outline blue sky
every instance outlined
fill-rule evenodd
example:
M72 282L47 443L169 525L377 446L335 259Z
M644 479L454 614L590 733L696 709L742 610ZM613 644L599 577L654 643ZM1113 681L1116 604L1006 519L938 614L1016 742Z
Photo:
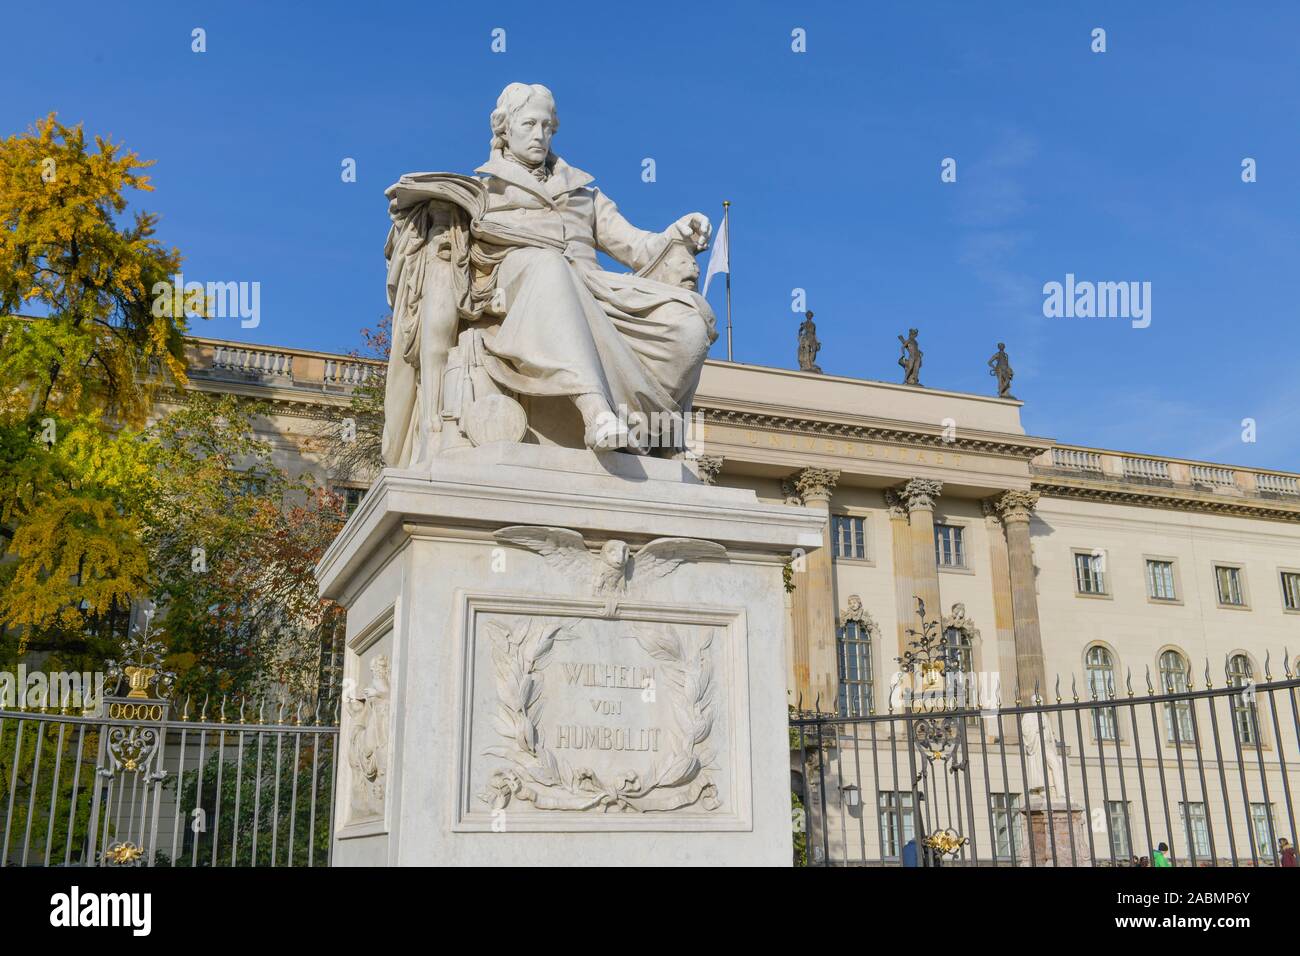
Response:
M347 351L385 312L382 247L388 221L382 190L408 170L470 170L487 157L489 110L508 81L544 82L555 91L562 120L555 151L591 174L633 223L657 230L696 208L715 217L732 200L734 354L741 361L792 368L799 315L791 311L791 290L803 287L816 317L826 373L899 381L897 334L917 325L926 357L921 380L930 387L992 393L985 362L999 340L1008 344L1027 431L1070 442L1300 471L1300 288L1300 52L1300 7L1284 3L1025 3L714 3L562 4L163 3L7 5L6 85L0 96L0 133L16 133L50 110L158 161L143 206L161 213L160 238L184 252L186 279L261 282L261 327L245 330L233 319L196 323L195 333L272 344ZM1070 274L1096 281L1151 282L1151 326L1136 330L1127 319L1044 318L1042 285ZM957 183L939 181L943 158L957 159ZM191 53L192 28L207 30L207 53ZM1241 182L1242 158L1257 160L1258 182ZM342 158L356 159L358 182L341 182ZM1091 52L1093 28L1106 29L1107 52ZM493 28L506 30L506 53L490 51ZM1245 417L1257 420L1257 442L1240 440ZM791 51L793 29L806 30L807 53ZM644 158L655 159L657 181L641 181ZM721 317L724 291L716 282L709 297Z

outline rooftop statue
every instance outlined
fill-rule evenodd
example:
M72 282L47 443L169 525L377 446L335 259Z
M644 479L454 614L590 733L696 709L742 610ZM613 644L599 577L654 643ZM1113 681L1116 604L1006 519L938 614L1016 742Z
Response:
M903 384L914 385L920 385L919 374L922 363L923 354L919 347L917 329L911 328L906 339L902 335L896 336L901 344L901 355L897 363L903 368L905 376Z
M1006 352L1004 343L998 343L997 352L988 360L989 374L996 377L998 385L998 396L1005 398L1014 398L1009 391L1014 372L1009 361L1009 357Z
M393 311L393 341L386 386L383 458L387 466L410 467L450 450L491 441L523 441L530 424L523 407L555 399L570 400L582 419L581 442L590 449L640 452L670 444L665 424L688 414L707 350L717 336L712 310L695 289L698 269L693 257L708 247L712 225L703 213L686 214L661 232L644 231L629 223L587 173L568 164L550 148L559 124L554 97L545 86L512 83L503 90L490 117L492 136L489 157L474 177L444 172L406 174L387 191L393 224L386 245L388 298ZM631 273L607 272L597 263L597 250L628 267ZM642 423L629 433L626 422Z
M816 328L813 319L814 313L810 310L805 313L805 319L801 324L798 337L798 350L797 354L800 370L810 372L821 373L821 369L816 363L816 359L821 347L821 343L816 337Z

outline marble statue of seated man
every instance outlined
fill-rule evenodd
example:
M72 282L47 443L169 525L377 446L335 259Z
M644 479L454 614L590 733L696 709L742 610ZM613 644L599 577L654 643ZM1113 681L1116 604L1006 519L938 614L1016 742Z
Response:
M481 367L497 387L520 396L568 398L580 413L587 448L639 451L614 424L634 417L648 422L688 416L707 351L717 336L714 314L694 287L699 271L693 256L707 247L712 226L701 213L686 214L661 232L641 230L627 221L589 175L551 152L559 121L552 93L543 86L512 83L503 91L491 116L492 141L489 159L476 169L486 195L468 225L468 243L452 244L438 254L470 278L454 274L461 320L469 302L474 318L493 318L481 331ZM428 254L421 240L432 227L407 211L398 216L389 241L390 301L394 303L394 356L402 355L420 371L414 376L390 363L385 444L386 464L407 464L424 456L413 437L423 428L438 429L434 402L418 400L414 392L434 385L425 318L400 314L413 289L424 299L435 273L411 270L416 254ZM634 271L620 274L601 268L599 251ZM441 318L433 337L456 341ZM661 445L659 434L642 433L649 446Z

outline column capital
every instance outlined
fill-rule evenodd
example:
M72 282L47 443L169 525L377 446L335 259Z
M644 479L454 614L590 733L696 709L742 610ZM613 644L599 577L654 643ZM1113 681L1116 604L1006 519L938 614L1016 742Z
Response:
M722 455L704 454L698 456L695 460L699 478L705 485L715 485L724 464L724 459Z
M942 482L933 479L915 478L910 480L898 490L901 496L905 501L909 512L913 510L922 510L933 511L935 500L939 495L942 489Z
M796 486L794 477L786 477L781 480L781 493L786 505L802 506L803 502L800 494Z
M1000 525L1002 518L999 508L999 498L985 498L980 500L980 504L983 515L991 528Z
M1004 521L1028 521L1039 500L1039 493L1034 491L1024 491L1012 490L1004 493L997 501L997 507Z
M841 474L839 470L816 467L809 467L798 473L794 478L794 485L799 495L804 499L805 503L810 499L828 502Z
M897 489L885 489L883 493L889 519L899 519L906 520L908 511L906 503Z

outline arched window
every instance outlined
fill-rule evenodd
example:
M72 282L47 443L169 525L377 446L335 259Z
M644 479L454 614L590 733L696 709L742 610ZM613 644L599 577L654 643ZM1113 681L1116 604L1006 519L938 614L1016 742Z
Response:
M1085 661L1089 692L1091 696L1100 701L1112 700L1115 695L1115 679L1113 659L1109 649L1100 645L1094 645L1088 649ZM1113 706L1093 709L1094 731L1098 740L1118 740L1116 710Z
M1239 742L1245 745L1257 744L1257 719L1253 702L1246 693L1231 696L1234 725ZM1249 658L1244 654L1236 654L1229 659L1227 679L1229 686L1240 688L1250 687L1253 683L1253 671Z
M1162 693L1169 695L1187 693L1189 666L1187 660L1178 650L1167 650L1160 655L1159 664ZM1192 719L1191 701L1186 699L1165 702L1165 708L1167 741L1172 742L1186 743L1195 741L1195 734Z
M876 624L863 607L860 598L854 595L849 598L849 608L842 614L837 636L839 675L839 711L841 717L858 717L868 715L872 709L874 697L874 680L872 662L872 639Z

